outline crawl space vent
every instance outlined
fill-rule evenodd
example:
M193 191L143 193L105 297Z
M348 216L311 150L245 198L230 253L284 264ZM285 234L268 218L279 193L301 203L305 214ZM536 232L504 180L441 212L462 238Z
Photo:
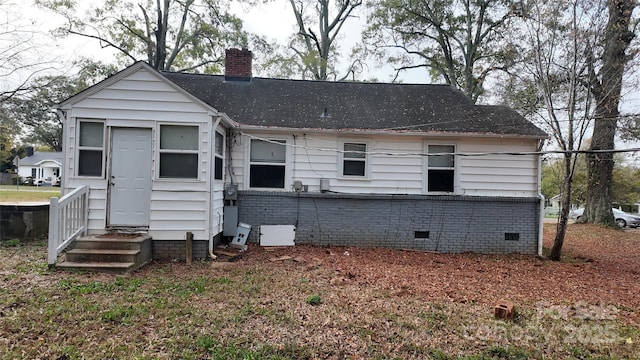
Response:
M519 241L519 233L505 233L505 241Z
M417 239L429 239L429 231L414 231L414 238Z

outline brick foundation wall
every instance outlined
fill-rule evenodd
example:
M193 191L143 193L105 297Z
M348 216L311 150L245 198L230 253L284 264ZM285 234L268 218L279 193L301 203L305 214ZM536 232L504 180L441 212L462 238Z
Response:
M155 260L169 260L186 261L186 240L152 240L152 258ZM194 240L192 244L192 260L203 260L209 258L208 249L208 241L198 240ZM213 240L216 245L219 243L219 235Z
M322 193L298 193L239 191L239 222L253 225L249 241L258 242L259 225L296 225L296 243L323 245L407 248L442 252L511 253L536 254L537 250L540 215L540 203L538 198L516 198L460 196L399 195L347 194Z

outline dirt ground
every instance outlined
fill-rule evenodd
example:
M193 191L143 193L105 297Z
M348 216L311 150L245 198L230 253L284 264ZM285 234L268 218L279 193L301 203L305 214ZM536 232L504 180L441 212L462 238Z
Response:
M440 254L379 248L370 249L349 247L319 247L300 245L289 248L265 249L254 245L239 261L243 263L266 262L276 266L288 267L293 263L310 268L320 266L333 269L334 277L329 281L336 283L378 284L395 290L398 294L405 293L418 295L426 300L465 303L469 302L490 305L501 299L508 299L516 303L547 301L554 303L583 301L593 304L613 304L636 308L640 306L640 231L611 229L585 224L571 224L564 243L563 262L554 262L527 255ZM555 235L555 224L546 223L544 229L544 248L551 248Z

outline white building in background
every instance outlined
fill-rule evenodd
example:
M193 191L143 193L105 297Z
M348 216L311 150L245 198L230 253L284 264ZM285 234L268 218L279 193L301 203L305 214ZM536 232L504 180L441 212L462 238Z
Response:
M48 186L59 185L63 156L63 152L34 152L33 148L29 147L27 150L27 156L19 160L18 173L24 183L29 177L33 178L33 185Z

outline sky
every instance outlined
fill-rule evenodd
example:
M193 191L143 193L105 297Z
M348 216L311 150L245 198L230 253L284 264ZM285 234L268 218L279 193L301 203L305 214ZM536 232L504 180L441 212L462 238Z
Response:
M243 20L245 30L282 43L296 30L295 20L289 2L284 0L275 0L265 4L261 1L256 1L259 5L248 8L233 1L231 10ZM59 65L51 71L63 72L71 70L63 66L69 63L78 55L89 55L97 59L113 57L114 52L109 50L101 49L97 41L77 36L72 36L62 40L56 40L42 34L33 39L39 49L50 56L54 57ZM43 34L47 33L63 23L63 18L41 10L34 5L34 0L0 0L0 2L15 4L6 16L19 19L20 24L27 28L31 28ZM349 20L348 24L343 28L340 43L343 52L348 52L360 39L360 33L366 22L365 8L361 8L360 16ZM364 79L376 78L380 81L390 81L395 73L390 65L379 67L369 64L366 72L360 77ZM626 90L621 108L624 113L640 113L640 92L636 91ZM406 83L424 83L431 82L425 69L418 69L411 72L403 73L399 80ZM93 3L97 0L83 0L79 3L86 5ZM637 74L633 76L634 80L638 78ZM629 81L634 84L639 81Z
M284 44L286 40L296 29L295 19L288 1L277 0L263 4L260 0L258 5L251 7L241 5L234 1L231 6L231 11L243 20L245 30ZM56 56L56 62L62 64L71 62L78 54L87 55L97 59L113 56L114 52L107 49L101 49L97 41L77 36L71 36L63 40L48 38L39 46L45 53ZM63 23L63 18L54 14L42 10L34 5L34 0L3 0L14 4L11 16L20 17L20 23L45 35ZM365 22L364 14L359 17L350 19L341 32L339 43L343 52L347 53L360 39L360 34ZM376 66L369 64L366 71L360 78L367 79L375 78L381 81L390 81L395 73L390 65L382 66ZM404 74L400 77L401 81L408 83L422 83L429 82L426 70L418 69ZM81 5L95 3L95 0L81 0ZM41 41L47 36L42 35Z

